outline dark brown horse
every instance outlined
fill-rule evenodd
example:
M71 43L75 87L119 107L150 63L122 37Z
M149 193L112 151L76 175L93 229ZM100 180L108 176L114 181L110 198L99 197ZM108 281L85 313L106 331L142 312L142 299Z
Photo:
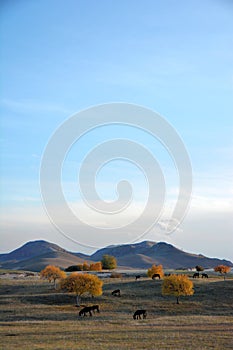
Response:
M199 278L199 273L198 272L193 274L193 278Z
M157 278L161 279L160 278L160 274L156 274L158 273L154 274L153 274L152 278L153 280Z
M140 310L142 309L138 310L134 313L133 318L134 319L141 319L141 314L143 317L144 320L147 316L147 311L145 310Z
M119 296L120 297L121 296L120 291L120 289L115 289L117 290L112 291L112 295L115 296Z
M95 313L96 310L99 314L100 310L99 312L99 305L93 305L91 306L86 306L82 309L80 310L79 315L80 316L86 316L86 315L88 312L91 317L92 315L92 310Z
M88 306L84 307L84 308L80 310L79 315L80 316L86 316L87 313L89 313L89 316L92 316L92 311L91 313L92 309L92 306Z
M141 275L136 275L135 278L135 280L137 280L141 278Z
M208 274L206 273L202 273L202 278L208 278Z

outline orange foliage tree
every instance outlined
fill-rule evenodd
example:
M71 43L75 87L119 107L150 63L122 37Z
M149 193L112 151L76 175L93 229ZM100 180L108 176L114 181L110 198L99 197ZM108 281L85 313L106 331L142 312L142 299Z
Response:
M89 271L90 269L90 268L87 262L84 262L82 268L83 271Z
M102 269L102 263L101 262L97 262L95 263L91 263L90 266L90 271L101 271Z
M80 305L81 296L85 294L89 294L93 296L98 296L102 294L102 288L103 282L96 276L91 274L83 273L74 273L62 280L61 281L60 286L61 290L74 293L76 294L77 301L77 305Z
M50 283L53 282L56 289L56 283L57 279L62 279L66 277L66 273L63 271L58 267L51 265L47 265L40 273L40 277L43 278L47 279Z
M164 276L163 267L162 265L152 265L152 267L148 269L147 274L148 277L152 277L155 274L159 274L161 278L162 277Z
M219 265L215 267L214 270L216 272L218 272L224 276L224 281L226 277L226 275L229 271L230 273L231 267L224 265Z
M162 286L162 294L165 295L171 295L175 296L177 300L177 304L179 304L179 298L180 296L184 296L193 295L194 292L193 287L193 282L189 280L187 276L185 275L170 275L172 276L165 277Z

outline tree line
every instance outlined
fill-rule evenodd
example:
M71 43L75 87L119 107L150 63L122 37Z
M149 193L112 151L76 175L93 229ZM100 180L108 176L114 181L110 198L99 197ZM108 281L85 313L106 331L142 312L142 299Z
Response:
M86 262L85 262L82 264L72 265L66 268L65 270L66 272L83 271L102 271L102 269L104 269L111 270L116 268L117 266L117 261L115 257L110 255L103 255L102 260L98 262L89 264Z
M86 294L93 296L98 296L102 295L102 289L103 283L96 275L85 273L78 273L74 272L67 276L66 273L56 266L49 265L40 272L40 277L47 279L49 282L53 282L56 289L56 281L60 280L59 288L65 292L70 292L76 294L77 305L79 305L81 297ZM193 295L194 291L193 286L193 282L189 279L187 275L178 275L172 274L168 276L164 276L163 267L162 265L152 265L147 272L147 276L151 277L155 274L159 274L162 279L163 277L162 290L162 294L174 296L176 297L177 304L179 304L179 298L182 296L188 296ZM113 257L104 255L100 266L116 266L116 259ZM218 272L224 276L224 281L226 274L232 269L228 266L220 265L214 268L215 272ZM201 266L196 266L196 271L202 271L204 270ZM106 265L102 265L102 261L106 261Z

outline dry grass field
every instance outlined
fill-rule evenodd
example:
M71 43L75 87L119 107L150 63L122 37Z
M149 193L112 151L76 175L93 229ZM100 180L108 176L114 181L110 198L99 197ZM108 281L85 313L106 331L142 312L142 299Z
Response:
M75 295L64 294L53 290L50 284L32 277L27 279L0 279L0 329L1 333L0 348L4 350L21 349L27 350L38 349L88 349L97 350L114 349L118 350L131 349L185 349L233 349L233 279L229 278L225 281L220 277L205 279L194 280L195 295L181 299L181 303L177 305L174 297L162 297L161 292L161 281L144 278L135 281L133 277L126 277L119 279L104 279L103 295L95 298L83 298L82 303L86 305L100 304L100 314L96 313L91 317L78 317L79 308L75 307ZM148 312L148 318L140 320L134 320L132 316L137 308L145 308ZM113 297L110 292L119 287L122 293L122 297Z

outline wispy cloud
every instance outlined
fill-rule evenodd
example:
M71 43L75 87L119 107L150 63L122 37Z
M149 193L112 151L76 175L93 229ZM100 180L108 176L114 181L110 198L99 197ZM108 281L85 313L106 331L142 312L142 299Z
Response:
M0 105L2 108L10 110L14 112L30 113L33 112L55 112L60 113L67 114L67 116L71 115L74 111L68 109L63 106L58 104L46 103L45 102L31 99L23 99L17 100L7 99L3 99L1 100L0 101Z

